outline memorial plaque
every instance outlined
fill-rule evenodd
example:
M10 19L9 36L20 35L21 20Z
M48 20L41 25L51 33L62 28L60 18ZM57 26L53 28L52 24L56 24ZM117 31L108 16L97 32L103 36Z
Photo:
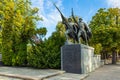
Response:
M67 71L65 72L76 73L81 74L81 46L78 44L73 44L71 45L65 45L62 47L61 48L61 69Z

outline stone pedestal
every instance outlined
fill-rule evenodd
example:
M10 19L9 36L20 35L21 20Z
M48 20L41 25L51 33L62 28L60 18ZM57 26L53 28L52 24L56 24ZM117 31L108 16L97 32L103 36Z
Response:
M80 54L81 50L81 46L76 44L77 45L64 45L61 49L61 69L67 71L65 72L76 73L81 73L81 52Z
M92 64L91 61L92 63L91 58L93 57L94 49L94 48L81 44L73 44L69 45L65 45L61 47L61 69L66 71L67 72L71 73L75 73L79 74L86 73L90 72L90 69Z

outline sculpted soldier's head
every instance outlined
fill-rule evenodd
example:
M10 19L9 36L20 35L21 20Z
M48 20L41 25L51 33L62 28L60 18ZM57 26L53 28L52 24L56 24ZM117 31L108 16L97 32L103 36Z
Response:
M81 22L83 20L80 16L79 21Z
M68 22L72 22L72 19L70 18L68 18Z

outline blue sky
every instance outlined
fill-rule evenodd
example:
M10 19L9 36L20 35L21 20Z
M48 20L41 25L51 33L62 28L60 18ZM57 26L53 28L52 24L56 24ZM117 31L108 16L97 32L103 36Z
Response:
M56 3L56 4L65 16L66 17L72 16L71 15L71 8L73 8L74 12L74 14L80 17L82 17L85 22L89 22L95 14L99 8L104 8L119 7L120 9L120 0L31 0L32 2L32 6L34 7L38 7L39 9L39 16L43 18L43 21L38 22L37 25L38 23L37 27L46 27L48 32L47 33L46 38L48 38L51 34L51 33L55 31L56 26L59 20L60 22L61 20L61 18L59 13L54 6L53 7L52 1Z

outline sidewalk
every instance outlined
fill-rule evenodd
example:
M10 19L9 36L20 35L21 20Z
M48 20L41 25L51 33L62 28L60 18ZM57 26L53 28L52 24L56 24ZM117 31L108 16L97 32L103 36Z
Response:
M58 70L48 69L37 69L25 67L12 67L0 66L0 80L80 80L86 77L87 76L89 75L85 74L79 74L65 73L65 71Z
M102 67L89 74L90 75L83 80L120 80L120 64L113 65L111 64L107 64L109 65L105 65Z
M97 69L93 72L89 73L89 75L87 74L78 74L66 73L65 71L52 69L39 69L24 67L12 67L0 66L0 80L120 80L120 64L116 64L118 65L104 65L104 66Z

